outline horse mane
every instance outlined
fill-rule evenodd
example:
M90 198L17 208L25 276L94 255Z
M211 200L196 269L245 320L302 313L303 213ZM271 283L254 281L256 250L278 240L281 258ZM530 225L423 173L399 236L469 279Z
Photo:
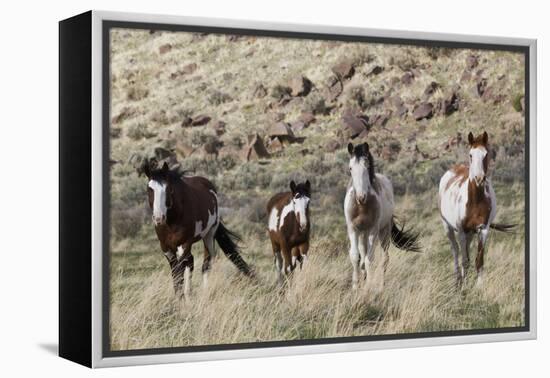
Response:
M157 180L166 180L170 182L177 182L190 171L186 170L180 170L179 166L174 167L167 170L163 169L163 165L162 167L154 158L149 160L145 159L142 164L138 171L139 174L145 173L150 179Z
M357 159L363 157L367 159L367 165L369 176L369 180L373 186L376 180L374 162L373 156L371 153L367 144L363 143L354 147L354 154Z

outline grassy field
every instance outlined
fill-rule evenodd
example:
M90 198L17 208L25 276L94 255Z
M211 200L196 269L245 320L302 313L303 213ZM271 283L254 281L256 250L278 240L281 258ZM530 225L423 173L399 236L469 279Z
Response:
M524 119L520 108L524 87L523 56L507 52L441 49L389 45L233 37L185 33L120 30L111 32L112 87L111 124L111 273L110 292L111 348L117 350L193 345L521 326L524 322ZM135 172L141 158L156 156L211 179L218 187L222 215L227 226L243 236L243 256L257 272L257 280L244 279L219 251L207 289L202 287L200 273L202 245L193 246L196 260L192 299L182 303L174 298L169 268L159 248L146 201L146 179ZM407 253L391 247L389 267L383 291L378 276L371 287L352 291L343 203L348 177L347 135L340 117L349 111L370 116L369 131L352 142L368 141L375 153L376 169L390 177L395 189L397 215L422 233L423 254ZM517 234L490 233L484 286L477 287L471 274L462 293L455 289L450 246L442 230L437 207L437 187L440 177L453 163L466 161L467 147L455 136L488 131L494 158L490 168L498 203L497 222L519 223ZM312 181L312 242L308 266L295 274L282 291L277 285L267 230L266 202L272 194L287 189L290 179ZM269 130L276 121L295 122L303 111L314 113L316 122L294 133L304 141L276 149L269 145ZM342 81L342 93L335 97L326 96L334 81L330 68L344 60L354 65L354 76ZM429 118L417 120L413 112L420 103L437 104L455 94L457 109L447 114L435 110ZM248 161L244 157L249 136L257 134L268 148L272 157ZM304 75L313 85L306 96L291 96L286 88L290 79ZM212 118L205 126L181 127L201 114ZM218 158L202 146L210 144L218 146ZM225 122L225 133L218 133L214 126L218 120Z

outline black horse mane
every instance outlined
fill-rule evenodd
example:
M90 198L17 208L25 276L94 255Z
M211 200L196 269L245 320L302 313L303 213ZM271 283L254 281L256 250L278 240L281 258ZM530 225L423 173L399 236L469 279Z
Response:
M366 158L368 166L367 166L369 174L369 179L372 185L376 181L375 173L374 160L367 143L363 143L354 147L353 153L358 160L362 157Z
M176 182L180 180L188 171L183 171L177 166L174 168L169 168L166 162L159 168L158 162L154 159L149 160L145 159L138 171L138 173L147 175L146 176L150 179L157 181L163 181Z

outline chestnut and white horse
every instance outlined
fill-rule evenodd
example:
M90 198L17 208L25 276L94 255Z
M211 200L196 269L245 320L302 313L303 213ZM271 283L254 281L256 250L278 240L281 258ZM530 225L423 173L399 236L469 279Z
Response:
M350 246L349 254L353 270L352 277L352 288L357 288L360 269L365 269L367 284L372 275L372 268L376 241L380 242L384 254L383 267L383 273L385 274L389 260L388 252L390 241L399 249L420 252L420 246L418 240L419 235L398 227L394 214L394 201L393 186L387 177L374 171L374 162L367 143L355 146L350 142L347 149L350 155L349 168L351 176L344 202L344 209Z
M290 182L290 191L282 192L276 194L269 200L266 208L268 216L268 229L275 261L275 265L277 273L278 282L283 284L283 277L288 274L296 268L298 262L301 268L303 264L307 259L307 254L309 247L309 243L311 224L311 220L309 211L309 207L311 196L311 186L308 179L306 182L297 184L293 181Z
M451 244L451 249L454 260L454 269L458 285L463 284L469 265L469 246L473 237L477 234L478 240L477 254L475 264L477 273L478 283L482 282L482 278L485 250L490 228L505 232L509 231L515 225L493 224L497 209L495 192L488 176L489 157L488 142L488 136L486 132L476 137L470 132L468 136L469 149L469 166L463 164L455 165L442 176L439 187L439 202L440 212L446 234ZM459 252L461 252L461 266L459 269ZM455 237L458 236L458 243Z

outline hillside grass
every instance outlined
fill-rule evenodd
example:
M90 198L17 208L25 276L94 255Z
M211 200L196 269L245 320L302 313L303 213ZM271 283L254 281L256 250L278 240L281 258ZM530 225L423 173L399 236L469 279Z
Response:
M512 327L524 325L524 118L513 106L525 87L522 55L506 52L420 48L406 46L246 37L230 41L225 36L115 29L112 33L111 116L125 115L112 124L111 158L117 162L111 169L110 318L111 349L115 350L403 333ZM383 290L379 268L372 286L351 291L351 270L343 209L344 194L348 182L346 140L340 135L342 111L359 105L363 113L373 116L390 108L387 102L369 101L399 95L410 109L420 101L435 101L459 83L460 110L448 116L436 115L427 121L392 116L384 127L372 127L366 140L375 152L376 169L391 178L396 196L396 215L422 233L423 253L406 253L390 247L390 262ZM132 157L150 154L155 147L173 149L178 140L194 145L198 150L189 156L177 156L183 168L210 179L218 186L221 213L227 226L242 235L242 255L258 273L255 281L241 277L219 249L207 289L201 283L202 242L193 246L196 265L191 299L179 302L174 296L170 272L155 235L146 201L146 179L137 175ZM488 131L494 156L490 169L498 203L497 222L518 223L516 234L490 233L483 287L475 286L475 247L471 253L471 273L463 291L456 290L450 247L442 227L437 206L437 188L440 177L453 163L466 161L467 148L462 144L446 150L442 146L453 136ZM287 189L290 180L313 182L310 260L304 270L295 272L283 289L277 286L271 248L266 229L265 204L272 194ZM283 152L268 160L244 162L240 153L248 135L257 133L264 138L276 112L289 122L317 101L331 73L329 68L344 58L356 61L356 72L329 113L316 115L317 121L300 133L305 143L288 145ZM228 123L223 137L225 155L216 160L200 151L201 141L215 133L209 126L181 128L181 119L203 113ZM315 84L311 94L279 107L272 90L294 74L305 75ZM478 55L480 76L487 79L500 101L481 99L475 92L475 80L462 80L467 56ZM383 159L379 151L392 140L402 147L394 160ZM395 82L408 69L418 70L410 86ZM424 98L423 90L434 80L441 86L430 98ZM193 62L198 68L191 74L172 75ZM327 141L339 140L342 147L333 152L325 149ZM252 94L259 83L267 89L267 96L259 98ZM379 75L367 75L376 64L385 68ZM356 101L352 87L362 90L361 106ZM420 159L415 147L435 158ZM159 49L169 43L172 49L161 54Z

